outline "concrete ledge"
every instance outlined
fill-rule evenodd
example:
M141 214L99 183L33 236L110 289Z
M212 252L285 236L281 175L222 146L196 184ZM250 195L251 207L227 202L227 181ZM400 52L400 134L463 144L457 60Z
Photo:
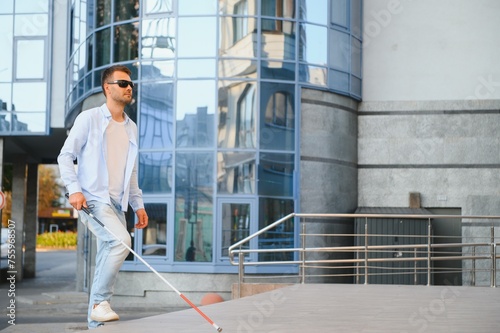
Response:
M277 289L293 285L294 284L277 283L273 284L261 283L242 283L240 289L237 283L232 285L232 299L235 299L254 295L271 291Z

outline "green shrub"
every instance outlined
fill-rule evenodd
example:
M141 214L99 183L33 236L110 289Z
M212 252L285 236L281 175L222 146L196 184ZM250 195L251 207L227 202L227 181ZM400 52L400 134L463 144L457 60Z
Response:
M77 243L77 233L71 232L46 232L37 236L37 247L64 248L71 248L76 247Z

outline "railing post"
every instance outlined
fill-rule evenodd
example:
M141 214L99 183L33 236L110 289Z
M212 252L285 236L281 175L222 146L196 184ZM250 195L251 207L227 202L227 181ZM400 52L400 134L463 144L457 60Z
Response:
M304 284L305 282L305 263L306 255L305 251L306 247L306 230L305 221L303 221L301 226L302 232L301 240L302 244L301 259L302 263L301 272L301 284Z
M430 286L431 284L431 238L431 220L429 217L428 222L428 226L427 245L427 285Z
M239 259L238 265L239 269L238 270L239 277L238 290L238 298L241 298L241 288L244 280L243 276L244 272L244 253L241 252L241 248L240 246L240 251L238 254L238 261Z
M418 278L417 271L417 250L415 247L414 252L414 285L417 285L418 280L417 276Z
M356 265L356 284L359 284L359 261L358 261L360 256L359 254L359 250L356 250L356 260L357 258Z
M476 262L475 258L473 259L472 260L472 286L475 286L476 284ZM476 246L473 246L472 251L472 256L475 257L476 253Z
M491 234L491 255L492 259L491 276L491 287L496 287L496 248L495 239L494 226L490 226Z
M369 218L365 217L365 232L364 239L365 237L364 247L365 245L364 252L364 267L365 265L364 272L364 280L365 278L364 284L367 285L368 283L368 221L367 223L368 219Z

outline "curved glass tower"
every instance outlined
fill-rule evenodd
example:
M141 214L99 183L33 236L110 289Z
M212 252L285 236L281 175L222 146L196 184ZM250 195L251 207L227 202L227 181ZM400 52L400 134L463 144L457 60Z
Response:
M139 127L139 181L144 195L151 226L134 234L134 248L162 271L230 272L227 248L237 241L290 213L299 211L301 98L303 88L343 95L355 101L361 97L361 0L73 0L71 7L71 54L68 66L66 123L70 127L76 115L87 108L102 103L100 77L103 68L116 63L124 64L132 70L134 83L134 101L126 111ZM294 247L298 239L296 226L291 223L278 230L270 230L254 243L261 248ZM260 256L262 260L291 259L284 253ZM132 257L123 268L135 270Z

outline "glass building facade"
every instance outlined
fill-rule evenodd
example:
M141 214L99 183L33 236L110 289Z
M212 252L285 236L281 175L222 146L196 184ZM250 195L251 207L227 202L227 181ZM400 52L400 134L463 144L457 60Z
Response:
M49 104L49 73L48 69L50 61L51 24L50 0L39 0L35 2L28 0L6 0L1 2L0 11L0 39L3 45L0 54L0 136L10 136L43 135L48 134Z
M302 87L338 93L359 100L361 95L361 0L87 0L71 0L71 36L67 83L66 118L71 119L80 111L85 100L92 95L101 93L100 74L110 64L120 63L130 67L135 85L133 102L126 111L138 125L140 151L138 161L139 180L150 219L149 228L134 232L134 248L161 271L225 272L228 268L228 246L290 213L297 211L298 203L300 92ZM290 223L277 230L271 230L254 241L259 248L294 247L298 240L296 225ZM286 253L269 255L262 254L262 260L290 259ZM131 257L123 267L128 270L135 270L135 259Z

